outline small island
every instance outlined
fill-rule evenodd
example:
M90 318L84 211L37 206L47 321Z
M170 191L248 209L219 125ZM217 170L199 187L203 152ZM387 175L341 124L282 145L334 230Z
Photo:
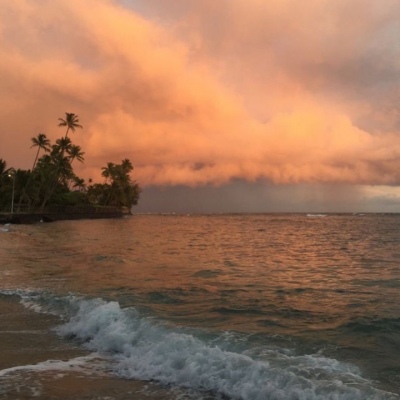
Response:
M31 137L31 148L37 149L33 161L32 169L26 170L8 167L6 160L0 157L0 223L22 223L49 222L57 220L93 218L111 218L120 217L131 212L133 206L137 204L140 196L141 188L130 176L134 168L129 159L124 159L119 163L108 162L102 169L101 175L105 178L104 183L93 183L90 178L87 182L75 174L73 166L76 162L84 162L84 153L79 145L74 144L68 134L82 128L77 115L73 113L65 113L65 118L59 118L58 127L66 128L65 134L52 144L44 133L40 133L35 137Z

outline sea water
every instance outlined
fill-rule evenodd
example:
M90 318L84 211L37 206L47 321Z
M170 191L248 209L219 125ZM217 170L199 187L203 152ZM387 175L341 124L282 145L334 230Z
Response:
M195 399L199 400L224 399L400 399L400 215L267 214L263 215L137 215L123 219L67 221L32 225L11 225L0 232L0 399Z

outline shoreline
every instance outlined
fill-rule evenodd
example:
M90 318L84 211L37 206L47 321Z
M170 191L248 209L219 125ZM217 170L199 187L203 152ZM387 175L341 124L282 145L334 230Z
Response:
M52 207L41 211L4 213L0 213L0 224L5 224L9 223L16 224L31 224L43 222L52 222L64 220L96 219L117 218L121 218L125 215L130 215L123 210L116 207L102 207L80 206L68 206L66 207Z
M33 224L42 222L46 223L65 220L95 219L99 219L122 218L125 214L121 213L109 214L81 214L59 213L55 214L47 213L34 213L30 214L24 213L14 213L13 215L7 216L0 214L0 224Z
M112 369L101 369L101 356L99 356L99 369L93 368L96 364L91 364L91 359L95 360L94 354L80 346L76 342L63 339L55 334L54 327L61 323L59 318L50 314L38 313L23 306L16 295L0 295L0 352L2 356L0 360L0 397L6 400L35 398L39 400L54 399L75 400L73 399L115 398L145 400L171 400L175 397L169 392L168 388L153 382L130 379L124 379L113 375Z

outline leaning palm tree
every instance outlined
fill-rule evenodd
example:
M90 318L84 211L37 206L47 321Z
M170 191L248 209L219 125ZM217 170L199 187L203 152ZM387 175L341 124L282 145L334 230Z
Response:
M69 130L73 131L74 133L76 128L84 128L79 124L79 120L77 115L73 113L69 113L65 112L66 116L65 119L59 118L57 119L61 122L58 125L58 127L67 127L67 132L66 130L65 138L67 138Z
M35 137L31 138L32 144L31 148L34 147L38 147L38 148L35 159L33 164L32 171L33 171L36 165L38 158L40 150L43 149L47 153L50 149L50 141L46 136L44 133L40 133Z

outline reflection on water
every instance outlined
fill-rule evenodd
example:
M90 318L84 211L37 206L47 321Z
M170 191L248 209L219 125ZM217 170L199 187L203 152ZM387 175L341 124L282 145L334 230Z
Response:
M247 310L251 330L257 325L257 312L275 318L277 323L290 329L298 329L298 312L308 313L314 329L350 320L359 315L392 315L397 312L400 297L398 288L400 249L396 218L369 216L328 216L324 218L308 218L304 216L255 215L249 216L139 216L124 220L78 221L15 227L13 232L7 234L8 247L2 257L7 263L12 276L8 283L22 279L25 284L60 291L73 291L97 296L107 292L119 296L132 297L132 302L143 302L170 317L199 312L199 318L215 319L217 325L222 322L217 309ZM229 313L222 319L229 322Z
M135 306L143 312L160 317L174 324L220 331L229 330L255 335L260 334L292 335L303 340L326 341L346 349L345 357L355 357L352 352L370 350L369 357L375 364L382 357L387 357L388 367L399 361L398 351L400 330L400 264L400 216L394 215L328 215L322 218L297 215L137 216L121 220L72 221L26 226L12 226L10 231L1 235L0 257L3 261L0 270L4 288L41 288L60 295L72 293L118 301L122 307Z

